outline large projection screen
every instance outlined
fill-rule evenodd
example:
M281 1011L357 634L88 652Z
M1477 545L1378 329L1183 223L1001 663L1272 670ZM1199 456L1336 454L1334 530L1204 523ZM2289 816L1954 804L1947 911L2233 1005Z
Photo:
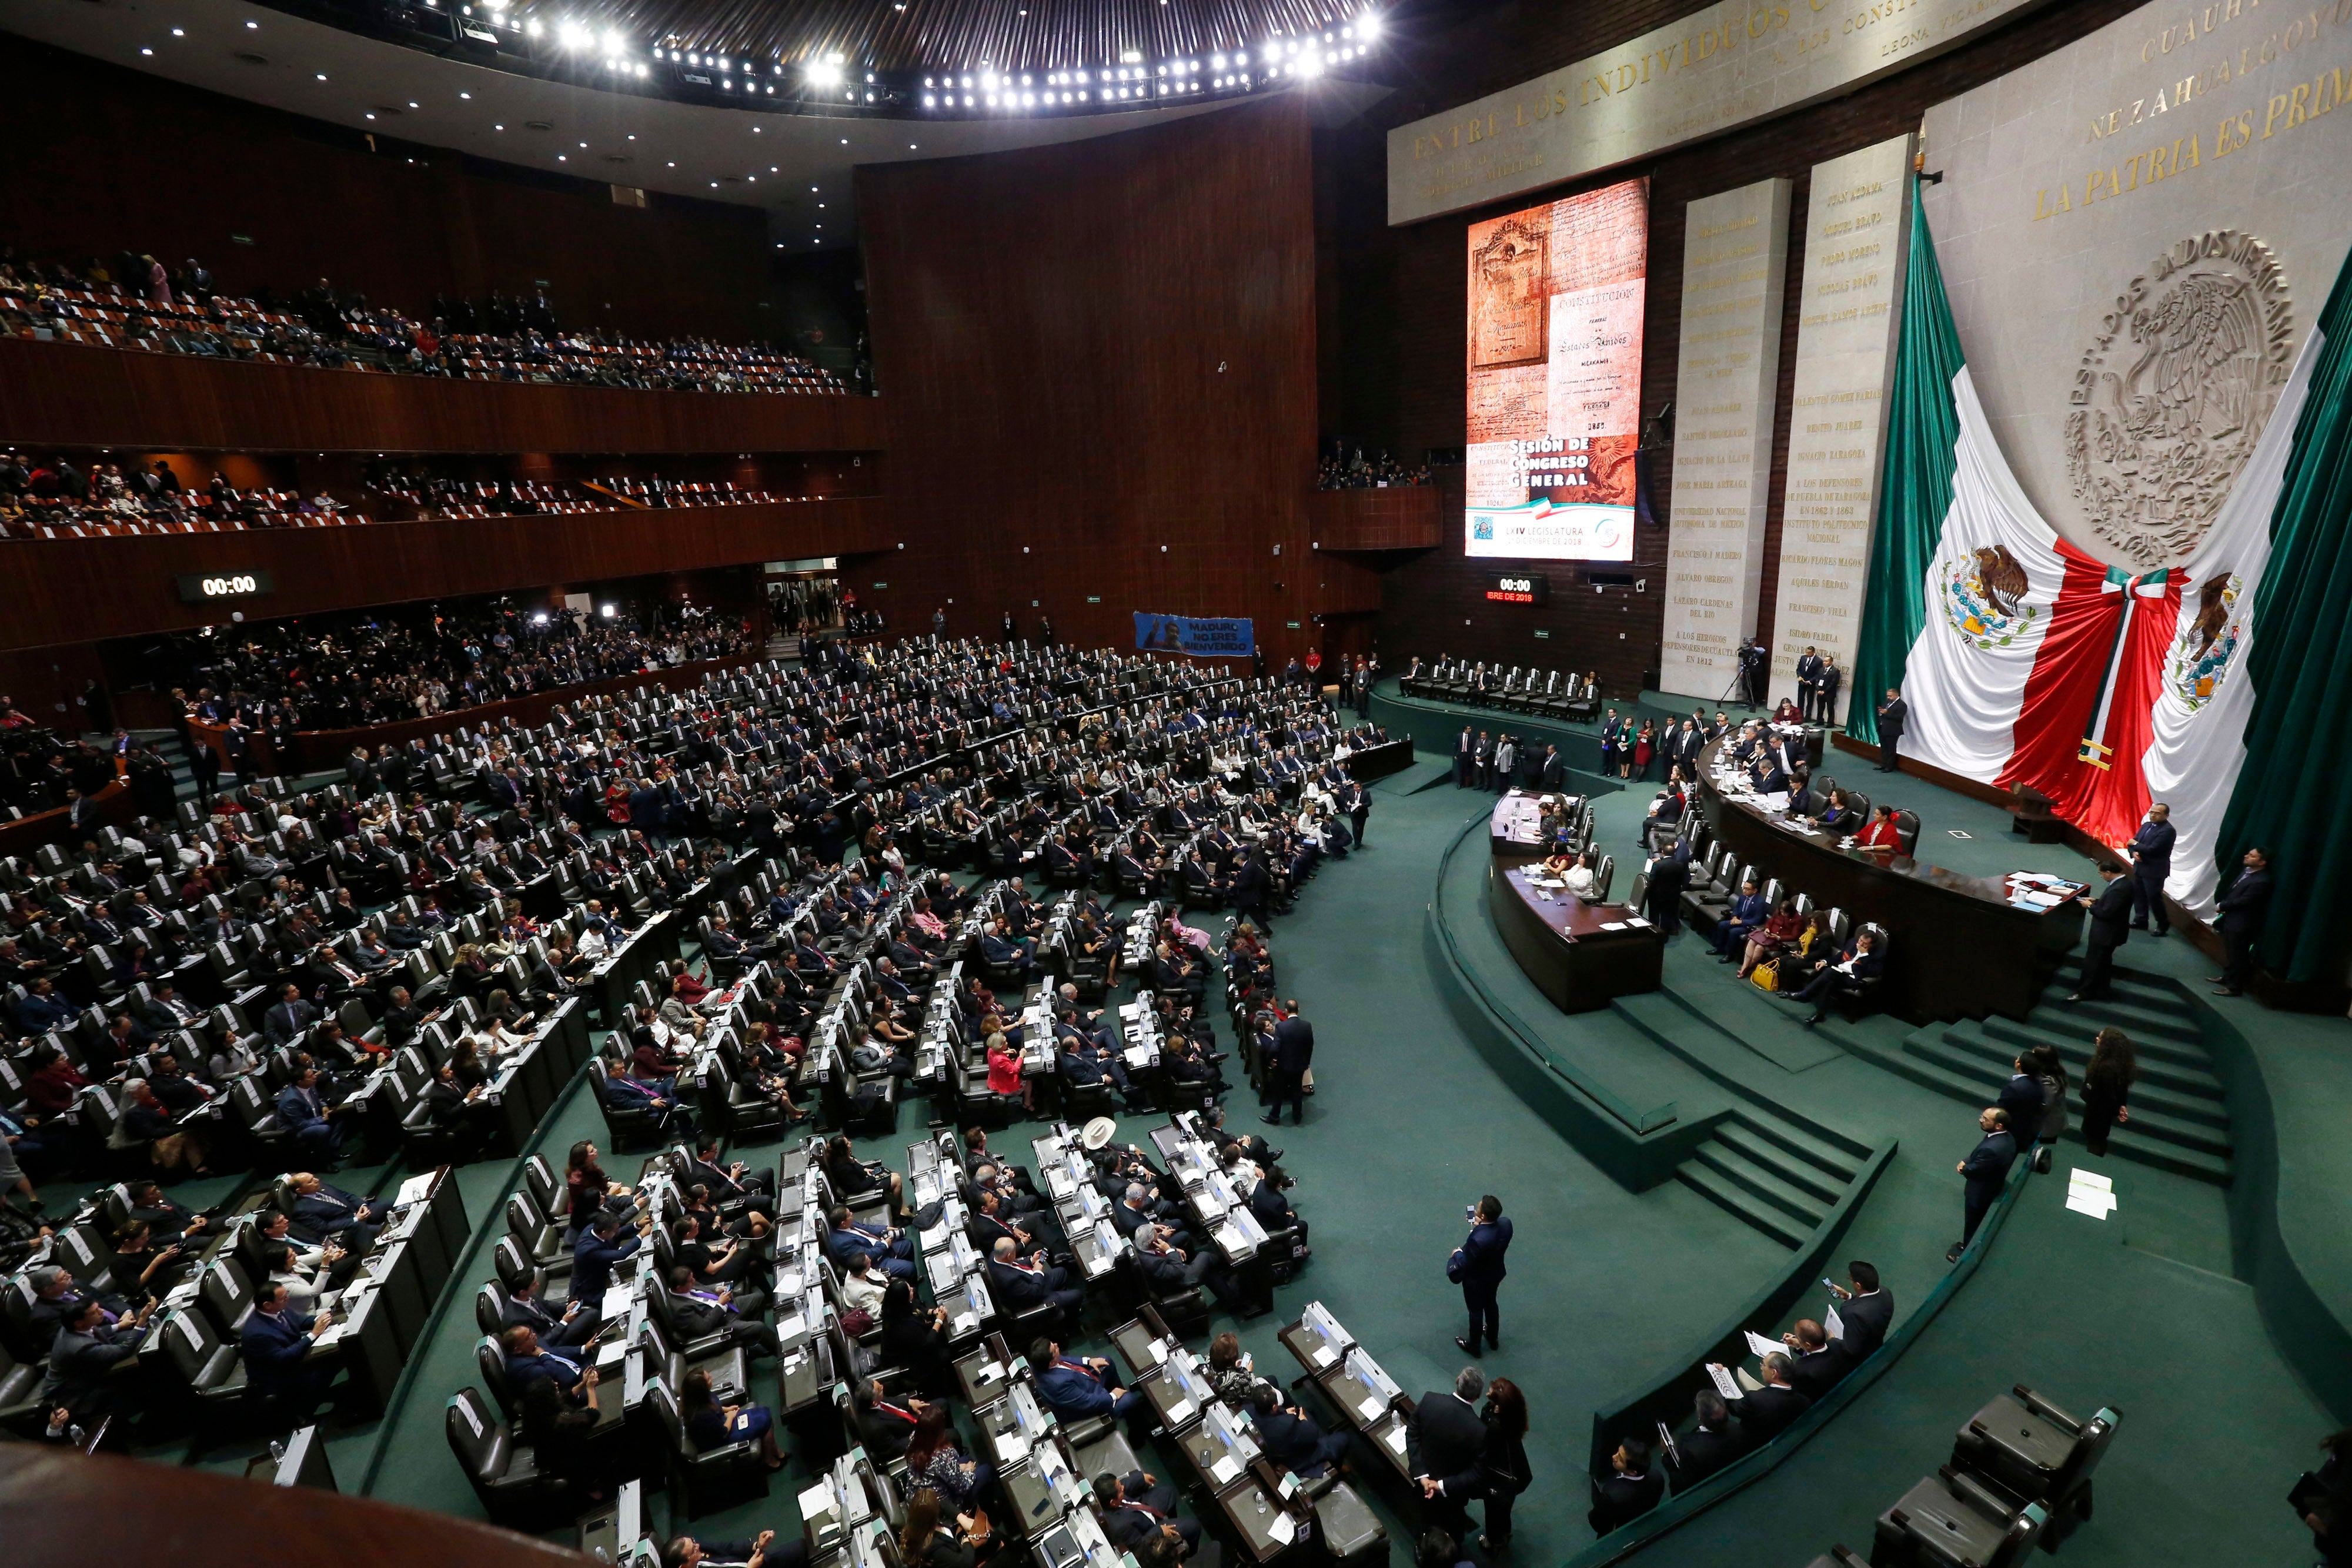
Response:
M1646 267L1646 180L1638 179L1469 225L1465 550L1472 558L1631 561Z

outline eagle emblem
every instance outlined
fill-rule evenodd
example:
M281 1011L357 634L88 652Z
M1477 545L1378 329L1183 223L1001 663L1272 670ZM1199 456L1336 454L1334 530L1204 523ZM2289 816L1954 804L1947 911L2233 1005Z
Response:
M2208 580L2199 590L2195 616L2184 615L2166 659L2166 680L2172 692L2193 713L2217 696L2244 641L2245 616L2241 612L2244 586L2242 577L2225 571Z
M2041 608L2027 600L2032 585L2025 569L2005 545L1963 549L1947 566L1939 598L1948 624L1964 641L1981 651L2008 646L2029 631L2038 618Z
M2259 438L2289 372L2294 336L2284 275L2270 247L2256 236L2225 229L2179 241L2113 303L2082 357L2063 431L2070 486L2084 521L2134 569L2144 570L2181 559L2200 543Z

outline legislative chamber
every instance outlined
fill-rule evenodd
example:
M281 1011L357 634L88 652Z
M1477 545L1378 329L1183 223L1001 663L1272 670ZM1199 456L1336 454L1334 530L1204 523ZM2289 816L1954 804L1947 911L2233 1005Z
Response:
M278 1559L661 1568L1968 1568L2352 1562L2351 908L2342 897L2352 651L2334 587L2352 574L2352 12L2114 0L1928 0L1848 9L1654 0L1612 9L1444 0L633 6L604 0L150 0L0 16L0 1542L26 1562L169 1551L184 1568Z

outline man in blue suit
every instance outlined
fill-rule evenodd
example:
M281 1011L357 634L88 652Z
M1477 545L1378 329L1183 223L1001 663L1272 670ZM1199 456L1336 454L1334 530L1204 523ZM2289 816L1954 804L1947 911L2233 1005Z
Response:
M1284 1406L1275 1386L1259 1381L1251 1391L1252 1419L1267 1457L1278 1467L1307 1479L1318 1478L1346 1457L1351 1433L1342 1429L1328 1434L1297 1406Z
M297 1238L318 1245L331 1239L340 1240L347 1252L357 1253L366 1250L389 1216L389 1208L379 1199L360 1197L323 1183L315 1174L299 1171L288 1179L295 1199L289 1217Z
M258 1397L283 1399L296 1426L311 1413L333 1377L333 1368L304 1364L310 1347L331 1324L331 1314L322 1312L314 1317L291 1310L285 1284L267 1281L259 1289L241 1333L241 1354L250 1391Z
M600 1212L575 1241L571 1288L572 1299L598 1307L612 1284L614 1267L635 1253L643 1244L643 1236L634 1231L624 1240L619 1239L620 1216L608 1209Z
M1304 1018L1296 998L1285 998L1284 1009L1286 1015L1274 1030L1271 1055L1265 1065L1264 1098L1268 1109L1262 1121L1279 1126L1284 1103L1287 1102L1292 1109L1294 1124L1304 1124L1305 1076L1313 1062L1314 1035L1311 1023Z
M2169 822L2169 805L2160 802L2150 805L2146 819L2126 848L2131 862L2134 908L2130 924L2134 929L2151 929L2158 937L2168 934L2168 920L2164 890L2168 876L2177 831Z
M2011 1130L2008 1113L1995 1106L1981 1111L1978 1124L1985 1134L1975 1150L1955 1167L1965 1182L1965 1226L1962 1239L1948 1251L1947 1262L1956 1262L1972 1239L1983 1218L2001 1192L2018 1152L2018 1144Z
M580 1385L585 1374L574 1357L582 1354L577 1350L563 1350L541 1344L530 1325L520 1324L503 1329L500 1336L509 1392L519 1399L529 1384L543 1377L554 1382L559 1389L568 1394Z
M849 1269L849 1259L861 1253L868 1258L872 1264L893 1277L910 1280L915 1278L911 1242L904 1232L852 1223L851 1210L841 1205L830 1212L826 1250L836 1270L845 1275Z
M1110 1363L1101 1358L1066 1359L1057 1343L1041 1337L1031 1343L1027 1355L1037 1396L1064 1422L1075 1422L1107 1414L1124 1419L1150 1412L1148 1398L1140 1390L1128 1389L1109 1383Z
M1769 913L1767 903L1756 880L1751 877L1743 881L1739 894L1732 899L1725 915L1717 921L1713 934L1715 949L1719 962L1729 963L1740 958L1749 937L1765 924Z
M339 1109L327 1106L318 1088L319 1075L315 1068L305 1068L297 1079L279 1092L273 1108L278 1124L290 1134L299 1148L331 1166L345 1139L346 1127L334 1120Z
M1474 1357L1480 1354L1482 1334L1487 1347L1499 1349L1498 1289L1507 1273L1505 1258L1513 1235L1512 1223L1503 1215L1498 1197L1485 1195L1473 1210L1471 1231L1455 1253L1447 1272L1461 1284L1469 1317L1468 1333L1456 1337L1456 1345Z

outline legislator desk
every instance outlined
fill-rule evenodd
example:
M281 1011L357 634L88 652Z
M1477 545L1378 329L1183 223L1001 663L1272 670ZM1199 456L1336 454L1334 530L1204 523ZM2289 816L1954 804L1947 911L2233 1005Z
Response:
M1616 997L1656 990L1661 986L1664 941L1661 933L1630 906L1584 902L1564 889L1535 886L1540 866L1498 862L1489 867L1488 903L1491 920L1522 971L1565 1012L1600 1009Z
M1890 934L1883 989L1889 1010L1914 1022L2000 1015L2022 1020L2037 1003L2057 961L2081 936L2085 912L2071 897L2042 909L2013 902L2015 877L1969 876L1904 856L1842 849L1837 836L1791 824L1780 813L1725 788L1713 770L1720 743L1701 756L1701 810L1717 840L1769 880L1777 877L1789 895L1810 894L1817 907L1843 909L1857 925L1875 922Z
M1512 788L1498 799L1490 816L1490 857L1502 865L1541 860L1550 852L1540 832L1541 816L1540 796Z
M1344 765L1349 776L1358 782L1368 782L1396 773L1412 765L1415 758L1414 743L1408 737L1351 750L1344 759Z

